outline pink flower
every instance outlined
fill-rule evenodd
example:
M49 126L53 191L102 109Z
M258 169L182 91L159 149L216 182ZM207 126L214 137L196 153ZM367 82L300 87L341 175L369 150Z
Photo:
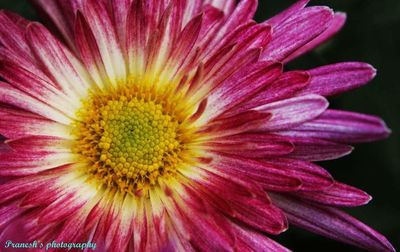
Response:
M340 63L303 71L285 71L283 65L320 44L335 34L344 25L345 15L320 6L305 7L308 1L301 0L283 12L261 24L252 21L258 0L243 0L236 4L234 0L53 0L32 0L50 20L54 35L39 23L31 22L6 11L0 12L0 77L0 104L0 132L6 139L0 149L0 175L5 177L0 187L0 228L2 241L16 228L11 223L18 223L27 241L95 242L100 249L113 251L288 251L268 237L285 232L289 223L327 237L372 251L396 251L383 236L339 209L367 204L372 198L363 191L334 180L327 171L312 162L340 158L353 150L349 144L377 140L389 136L389 130L381 119L374 116L328 109L327 97L362 86L375 76L375 69L368 64L357 62Z

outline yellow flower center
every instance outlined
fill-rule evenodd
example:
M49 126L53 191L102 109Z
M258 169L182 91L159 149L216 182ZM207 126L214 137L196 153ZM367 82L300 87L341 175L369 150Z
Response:
M78 113L80 121L75 124L73 133L77 139L73 149L77 153L88 163L86 171L107 186L116 186L123 192L134 193L146 187L156 184L158 179L175 173L178 165L181 160L181 154L185 147L184 141L182 137L181 124L178 119L179 117L166 101L153 95L144 95L140 90L122 88L111 93L92 95Z

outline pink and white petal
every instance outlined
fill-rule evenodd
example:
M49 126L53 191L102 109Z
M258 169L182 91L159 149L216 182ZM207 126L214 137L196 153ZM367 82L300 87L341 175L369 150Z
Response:
M25 93L12 87L10 84L0 81L0 103L6 104L37 114L54 121L65 125L69 125L73 120L60 111L48 105Z
M236 224L232 224L235 234L238 240L237 241L235 247L239 251L247 252L258 251L281 252L290 252L290 250L286 248L269 238L263 234L254 231L242 226Z
M129 11L130 5L133 1L131 0L110 0L109 2L110 10L114 26L119 39L120 45L122 45L126 38L126 37L127 16Z
M65 190L69 191L63 195L59 196L56 200L44 208L41 212L38 217L38 222L43 223L60 222L66 219L81 209L97 192L95 189L83 181L74 181L74 185L80 185L78 187L71 186Z
M335 208L319 206L296 199L284 196L279 196L275 194L271 194L271 196L276 205L283 209L288 218L289 222L294 225L308 230L329 238L353 245L370 251L395 252L395 250L392 245L388 242L386 238L377 232L349 215Z
M240 113L253 108L273 102L286 99L293 97L306 87L308 85L310 77L307 72L297 71L289 71L281 74L272 84L268 85L255 95L242 104L236 108L231 111L236 113Z
M285 217L282 213L279 208L270 203L269 199L262 192L260 188L256 188L255 192L254 186L250 187L245 186L246 182L241 180L237 182L230 179L226 179L211 172L204 171L204 177L203 177L194 181L199 184L192 190L187 190L187 193L195 197L194 201L199 197L204 199L206 204L212 204L226 214L230 215L231 217L256 229L272 234L279 234L287 229L287 222ZM198 194L196 196L192 195L194 191ZM192 179L191 184L195 183ZM232 188L233 190L228 190Z
M56 82L69 97L79 104L79 99L86 96L90 84L85 81L74 66L73 62L77 62L78 61L72 54L68 53L68 49L63 46L45 27L37 23L33 23L28 26L26 35L28 39L31 49L34 53L37 60L38 60L49 77Z
M295 159L281 158L270 158L262 161L266 166L270 166L274 167L289 174L301 180L302 184L300 191L312 191L327 190L333 185L334 181L330 173L323 168L313 163Z
M216 118L242 102L246 100L266 85L270 84L272 82L277 78L278 78L282 71L282 66L280 63L268 62L260 62L240 70L230 78L228 78L213 90L208 97L208 101L206 109L202 116L195 122L198 124L204 124Z
M305 123L295 128L285 131L278 132L279 134L287 136L309 138L318 138L341 143L356 143L374 141L386 138L391 132L386 125L383 120L378 117L359 113L335 110L326 110L322 115L314 120Z
M10 203L10 204L2 206L0 206L0 237L3 236L3 232L7 227L8 226L13 226L11 225L10 225L12 221L22 214L21 213L25 210L19 208L17 204L15 203ZM2 237L8 239L10 238L8 237Z
M274 156L281 156L286 155L290 153L294 150L294 146L287 138L281 137L274 135L251 133L244 133L222 137L207 141L204 145L213 150L229 154L231 154L249 158L262 158Z
M75 100L66 95L66 94L57 88L56 88L54 83L49 79L43 79L42 76L38 76L35 72L29 71L32 69L25 68L16 62L10 61L5 58L0 66L0 76L7 81L13 86L17 89L28 94L45 103L61 111L65 114L72 118L76 117L75 116L75 112L79 107L80 104Z
M333 18L333 11L326 7L316 6L318 7L313 7L305 8L283 23L275 27L275 32L272 39L267 48L263 52L261 58L265 60L272 60L283 61L294 52L311 41L318 36L328 28Z
M246 181L250 180L261 186L268 191L296 191L300 189L302 185L302 180L296 176L297 174L288 170L283 170L272 165L267 164L261 161L254 160L237 156L229 156L226 154L222 154L214 152L209 163L206 163L207 167L202 167L205 169L212 169L213 172L216 172L222 176L226 176L235 177L241 180Z
M67 43L70 48L74 50L74 27L75 15L77 10L82 8L84 0L68 0L64 1L56 0L52 1L42 0L30 0L33 4L38 10L40 14L42 14L57 31Z
M0 122L0 134L4 136L9 139L14 139L21 138L29 136L48 136L59 137L65 139L70 139L71 137L69 133L70 131L69 127L65 125L46 119L42 117L23 110L14 109L12 108L0 107L0 116L2 119Z
M0 10L0 45L1 45L9 50L14 54L16 54L20 57L24 58L26 61L33 62L34 60L33 56L29 47L26 42L24 35L25 31L25 27L20 27L16 22L11 19L4 10Z
M264 113L268 113L273 116L261 126L258 130L267 131L274 131L291 128L300 125L317 117L321 115L327 108L329 104L327 100L324 97L316 95L308 95L304 96L296 97L284 100L271 103L254 108L254 110L259 111Z
M108 76L107 76L102 57L94 36L85 18L82 13L78 11L76 20L75 25L75 34L77 51L79 52L82 61L90 75L94 81L98 86L102 88L108 84L109 84Z
M224 14L228 16L234 11L236 4L237 3L233 0L204 0L203 3L205 5L209 4L219 9L224 12Z
M117 35L110 16L105 5L102 1L92 0L86 0L84 7L84 13L90 27L94 36L101 54L101 58L110 81L115 87L120 82L125 82L126 78L126 65L121 46L118 41Z
M348 145L340 144L333 142L319 139L315 138L303 138L293 137L288 139L293 143L295 149L291 153L286 156L290 158L311 161L323 161L337 159L347 155L351 153L354 147Z
M70 153L53 153L49 152L35 153L25 153L7 152L5 153L0 153L0 175L5 176L24 176L37 173L56 168L66 165L76 163L76 156Z
M346 92L359 87L367 83L373 79L376 74L376 70L370 65L365 63L357 62L347 62L319 67L308 71L311 78L310 83L301 93L302 95L311 93L318 94L324 96L329 96L336 95L341 93Z
M352 207L364 205L368 203L372 198L372 197L365 192L361 190L351 186L337 182L335 182L332 186L324 190L316 191L304 192L302 191L294 193L294 195L303 199L317 203L328 205L344 207Z
M346 19L346 14L341 12L337 12L334 16L332 21L328 28L322 33L314 39L305 45L294 52L288 57L285 60L285 62L288 62L312 50L316 48L320 45L327 41L338 33L343 27L345 23Z
M288 19L293 17L296 14L303 10L310 0L298 0L298 1L285 10L283 11L271 18L266 21L265 22L272 25L274 27L279 25L283 23Z
M222 26L216 33L214 39L210 43L207 48L207 53L215 48L215 46L219 43L221 39L241 25L247 22L252 19L254 15L257 8L258 2L255 0L244 0L240 1L234 10L231 15L228 16L225 22Z
M41 186L47 185L56 179L60 175L56 174L49 174L51 175L28 176L15 179L9 181L5 183L0 185L0 205L10 201L24 196L26 193L34 191Z

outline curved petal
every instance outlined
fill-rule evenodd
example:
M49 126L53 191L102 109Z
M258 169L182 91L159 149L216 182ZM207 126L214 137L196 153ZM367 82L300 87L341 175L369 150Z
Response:
M391 244L383 236L359 221L345 213L334 208L319 206L314 205L310 203L306 203L296 199L273 194L271 196L274 202L285 211L290 223L321 235L371 251L376 251L395 252L395 250Z

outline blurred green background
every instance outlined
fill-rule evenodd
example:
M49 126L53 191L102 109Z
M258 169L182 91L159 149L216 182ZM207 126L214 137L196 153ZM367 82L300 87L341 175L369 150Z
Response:
M340 34L326 44L288 65L287 69L306 69L326 64L344 61L363 61L373 64L378 70L378 74L375 80L365 87L331 99L331 107L378 115L384 119L393 132L389 139L379 142L359 145L351 155L339 160L322 163L334 176L338 180L356 186L369 192L374 198L372 202L366 206L348 210L349 212L388 237L397 249L400 249L400 79L400 0L316 0L311 2L312 5L327 5L338 11L345 11L348 16L347 24ZM288 232L275 238L288 247L296 251L317 251L332 252L361 251L349 246L338 243L291 227ZM279 12L295 1L291 0L260 0L256 20L262 21ZM0 0L0 8L16 11L28 19L38 19L30 5L24 0Z

